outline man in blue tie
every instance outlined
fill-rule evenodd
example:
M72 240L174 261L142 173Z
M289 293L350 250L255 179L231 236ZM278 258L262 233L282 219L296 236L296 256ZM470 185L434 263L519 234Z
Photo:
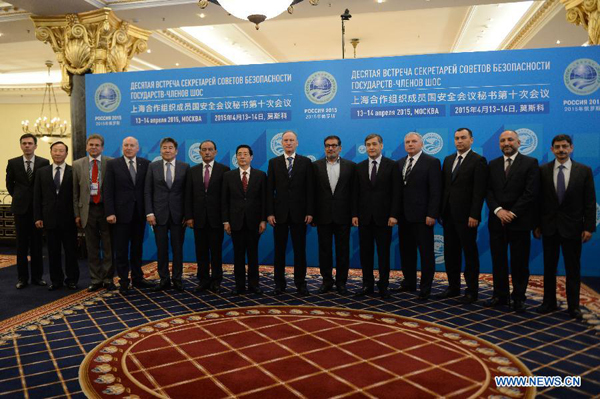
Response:
M570 155L573 151L573 143L571 137L562 133L554 137L551 144L551 150L555 156L555 160L541 166L540 215L538 226L534 231L534 236L538 238L542 237L544 260L544 297L542 305L536 309L538 313L544 314L557 310L556 293L556 275L561 248L563 253L566 275L566 289L569 315L574 318L583 318L579 305L581 257L582 244L588 242L596 228L596 205L594 180L591 168L571 159Z

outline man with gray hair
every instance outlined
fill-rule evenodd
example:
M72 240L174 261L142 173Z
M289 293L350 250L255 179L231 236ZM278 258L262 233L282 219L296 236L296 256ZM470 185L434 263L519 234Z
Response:
M421 265L421 275L419 299L424 301L429 298L435 270L434 239L434 226L439 214L442 190L442 182L441 165L438 159L422 152L423 142L421 135L415 132L409 132L404 139L404 143L407 156L398 161L398 168L401 172L402 183L400 217L398 228L401 267L404 278L399 291L404 292L415 291L417 283L417 249L420 253Z

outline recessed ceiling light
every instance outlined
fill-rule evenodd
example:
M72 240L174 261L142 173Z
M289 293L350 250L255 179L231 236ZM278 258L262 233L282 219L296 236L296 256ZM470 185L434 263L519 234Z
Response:
M1 38L4 34L0 32L0 36Z
M378 4L379 3L380 4L385 2L385 0L376 0Z
M561 42L562 41L558 40L557 39L556 44L560 44Z
M179 66L180 64L179 63L175 63L175 66Z
M207 16L203 13L199 13L201 14L197 14L200 18L204 18Z
M147 53L151 53L152 52L151 49L147 49Z

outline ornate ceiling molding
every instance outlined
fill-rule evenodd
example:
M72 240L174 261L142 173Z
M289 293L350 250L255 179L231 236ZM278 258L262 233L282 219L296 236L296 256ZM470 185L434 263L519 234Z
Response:
M156 31L154 37L164 43L177 50L187 54L201 63L205 66L214 66L233 65L230 61L207 49L190 39L183 33L176 29L167 29L160 31Z
M519 22L512 31L499 46L497 50L516 49L523 48L528 41L538 33L538 31L563 9L559 0L546 0L533 6L530 10Z
M146 8L190 4L197 3L199 0L84 0L88 3L98 8L109 7L115 11L122 10Z

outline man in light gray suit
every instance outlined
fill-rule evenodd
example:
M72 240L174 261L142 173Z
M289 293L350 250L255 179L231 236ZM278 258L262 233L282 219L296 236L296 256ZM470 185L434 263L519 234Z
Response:
M186 175L190 167L186 162L176 161L177 149L178 145L175 139L167 137L161 140L160 147L162 159L151 163L146 176L145 187L145 205L147 222L154 230L157 249L158 270L161 282L155 287L155 291L160 291L171 287L171 280L178 291L183 291L182 277L183 261L183 245L185 230L184 209ZM169 232L173 257L172 280L170 276L168 267L169 261Z
M112 281L114 273L111 242L110 228L104 214L104 200L102 191L107 162L112 158L102 155L104 144L104 138L97 134L92 134L86 139L86 150L89 156L76 160L73 164L73 199L76 227L83 228L85 232L91 283L87 291L93 292L103 287L112 290L116 288Z

